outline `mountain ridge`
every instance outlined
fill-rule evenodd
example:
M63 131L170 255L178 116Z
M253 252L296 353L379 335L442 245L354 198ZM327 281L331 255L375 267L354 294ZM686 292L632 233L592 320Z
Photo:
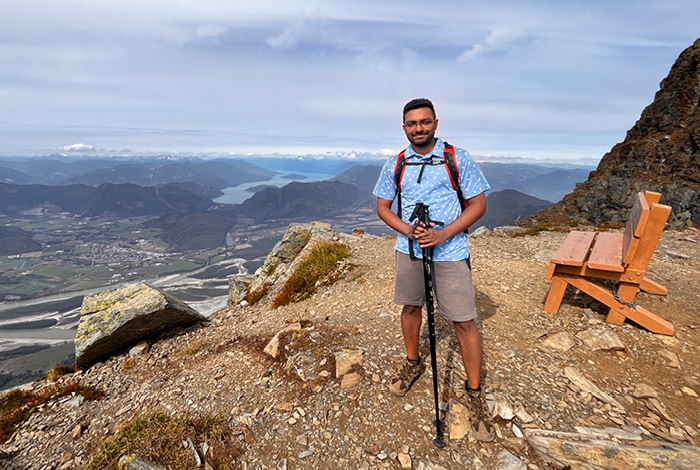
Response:
M700 38L681 53L673 65L667 77L663 79L653 101L643 111L639 119L627 133L624 141L615 145L601 160L596 170L592 172L587 180L579 185L559 203L531 217L525 224L548 222L562 223L574 219L585 219L595 224L604 223L620 224L626 221L637 192L648 190L662 193L661 203L669 205L674 209L668 223L700 223Z

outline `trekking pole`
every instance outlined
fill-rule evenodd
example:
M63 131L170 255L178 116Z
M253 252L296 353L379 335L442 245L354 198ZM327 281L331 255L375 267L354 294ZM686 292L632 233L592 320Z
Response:
M433 441L434 445L440 448L446 447L443 437L444 424L440 419L438 388L438 374L437 369L436 346L433 293L434 282L433 273L433 259L434 247L422 248L422 255L424 279L427 315L428 323L432 374L433 378L434 397L435 405L435 417L436 437ZM429 206L419 202L417 203L409 222L417 218L419 222L426 230L431 227L431 222L442 226L442 222L431 221L429 215ZM411 239L408 243L413 243Z

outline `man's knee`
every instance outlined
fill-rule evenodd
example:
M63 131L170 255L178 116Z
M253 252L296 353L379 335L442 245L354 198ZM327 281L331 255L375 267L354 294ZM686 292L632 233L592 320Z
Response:
M454 322L455 329L458 335L463 334L467 336L478 335L479 331L475 320L470 320L465 322Z
M422 306L406 305L404 305L402 309L402 315L410 317L422 316Z

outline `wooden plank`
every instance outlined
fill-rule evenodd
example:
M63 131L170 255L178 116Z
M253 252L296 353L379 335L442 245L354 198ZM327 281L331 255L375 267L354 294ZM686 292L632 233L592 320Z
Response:
M629 268L643 272L645 272L652 257L671 211L671 207L655 203L651 207L643 236L641 237L633 259L629 262Z
M644 194L649 206L651 207L651 205L655 203L659 203L661 196L661 194L657 192L650 191L646 191Z
M649 205L644 193L638 192L636 198L635 203L633 207L628 221L625 228L622 253L623 260L625 265L629 264L633 258L638 244L638 240L641 236L647 223L649 210Z
M640 288L644 291L650 294L663 295L668 295L668 290L662 285L645 277L644 277L641 284L640 283Z
M625 232L623 242L623 265L628 266L634 258L637 249L639 244L639 238L633 237L629 238L629 242L627 236L627 232Z
M637 196L635 204L632 209L632 212L630 216L630 220L635 220L634 233L633 231L635 237L640 238L644 232L648 218L648 214L650 209L650 205L647 200L644 194L640 192Z
M548 268L546 275L546 280L551 280L555 272L557 264L550 262Z
M592 269L586 265L582 267L557 265L556 274L563 273L561 274L579 275L577 276L605 279L610 279L616 281L621 280L626 273L619 273L608 271L604 271Z
M610 291L581 277L564 274L557 275L570 284L591 296L630 320L655 333L670 335L674 335L674 326L669 322L640 307L633 309L615 300Z
M569 266L583 266L585 260L591 245L595 237L596 232L571 231L564 242L555 254L551 261L553 263Z
M618 283L617 291L618 297L630 303L634 303L636 295L639 290L639 285L624 283ZM624 323L625 317L615 309L611 307L606 320L609 323L620 325Z
M560 307L564 295L566 290L567 284L562 278L555 276L552 281L548 295L546 299L544 307L544 311L550 313L557 313Z
M622 265L622 252L623 234L621 233L603 232L598 234L595 243L587 261L587 265L591 268L605 271L624 272L625 268Z

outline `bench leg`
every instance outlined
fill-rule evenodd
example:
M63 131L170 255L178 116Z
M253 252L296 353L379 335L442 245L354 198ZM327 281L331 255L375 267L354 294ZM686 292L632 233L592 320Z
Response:
M616 301L610 291L581 277L562 274L561 276L569 283L575 287L585 292L616 311L615 313L620 314L650 331L659 334L674 335L674 326L669 322L659 317L645 309L638 306L635 310L629 307Z
M550 313L557 313L560 307L568 283L558 276L554 276L550 288L544 307L544 311Z
M618 295L620 298L630 303L634 302L635 296L639 290L639 286L621 283L617 287ZM615 309L611 308L608 314L606 321L613 324L621 325L625 322L626 317L617 311Z
M661 295L668 295L668 291L665 287L660 284L645 277L644 277L640 286L641 290L648 293L652 294Z

